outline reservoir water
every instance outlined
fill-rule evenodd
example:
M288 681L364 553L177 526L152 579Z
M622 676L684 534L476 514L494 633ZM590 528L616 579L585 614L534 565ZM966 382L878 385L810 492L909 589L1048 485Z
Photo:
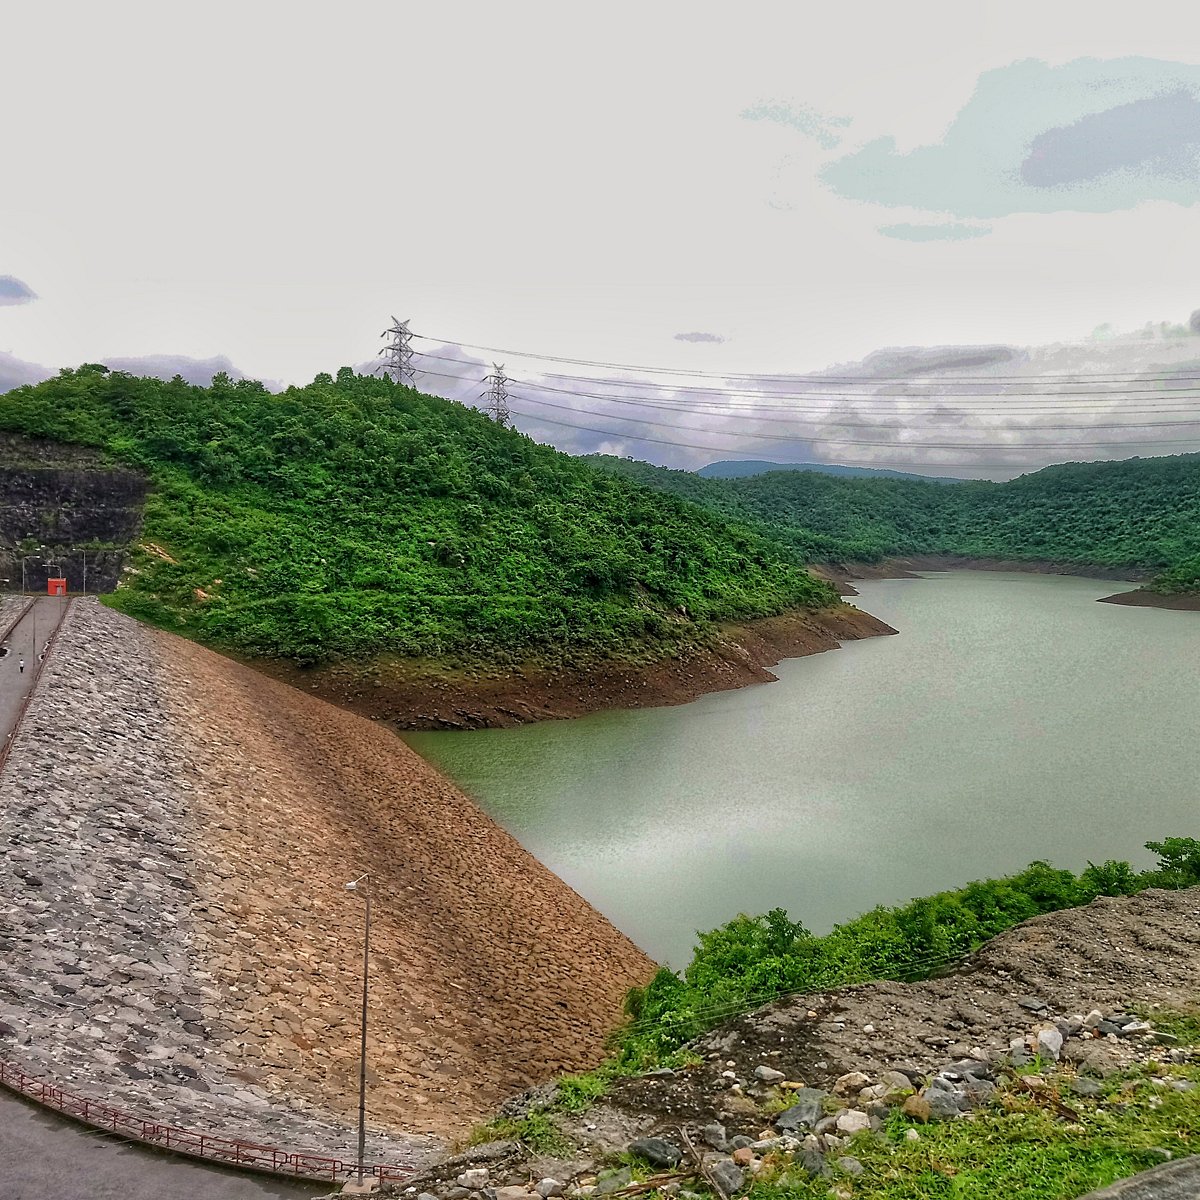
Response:
M405 735L416 749L447 772L500 823L652 955L681 967L689 958L695 932L780 905L816 932L868 909L1019 869L1035 858L1079 870L1090 859L1125 858L1147 867L1155 859L1141 844L1168 835L1200 836L1200 614L1094 603L1130 585L1062 576L958 571L918 579L863 582L855 603L901 631L779 665L777 683L711 695L684 706L608 713L508 730Z

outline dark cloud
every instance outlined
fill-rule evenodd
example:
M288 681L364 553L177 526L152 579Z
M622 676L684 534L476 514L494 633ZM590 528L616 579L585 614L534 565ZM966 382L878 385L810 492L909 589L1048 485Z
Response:
M8 353L0 352L0 394L27 384L39 382L50 377L54 372L40 365L22 360Z
M674 335L674 340L679 341L693 343L711 343L722 344L728 340L724 337L708 332L696 331L694 332L678 333Z
M1048 129L1035 138L1020 169L1022 181L1035 187L1055 187L1085 183L1122 169L1190 180L1200 179L1200 100L1183 90L1166 95L1138 100L1085 116L1070 125Z
M29 286L22 281L11 275L0 275L0 306L18 305L28 303L36 300L37 296Z

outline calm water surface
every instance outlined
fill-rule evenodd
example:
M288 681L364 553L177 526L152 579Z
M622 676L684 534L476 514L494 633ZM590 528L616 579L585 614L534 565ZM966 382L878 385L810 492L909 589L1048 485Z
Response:
M708 696L685 706L610 713L510 730L407 735L413 746L449 773L519 840L650 953L677 966L687 962L695 931L780 905L817 932L866 909L1020 868L1036 857L1075 869L1112 856L1151 865L1142 842L1167 835L1200 835L1200 614L1098 604L1094 601L1127 585L1069 577L965 571L861 584L857 604L901 630L898 636L848 643L840 650L781 663L776 683Z

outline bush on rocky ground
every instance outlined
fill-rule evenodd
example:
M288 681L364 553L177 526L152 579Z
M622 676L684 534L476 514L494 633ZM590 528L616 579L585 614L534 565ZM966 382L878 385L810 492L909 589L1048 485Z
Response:
M1138 872L1122 860L1089 865L1077 875L1039 860L1014 876L973 882L964 887L889 908L880 906L817 937L779 908L757 918L742 915L716 930L700 934L692 962L680 975L663 967L646 988L632 990L626 1004L630 1020L616 1038L621 1069L634 1071L660 1064L678 1047L737 1012L756 1007L784 995L814 991L876 979L912 980L926 978L995 936L1033 916L1090 903L1099 896L1127 896L1154 887L1179 888L1200 883L1200 840L1172 837L1146 846L1161 856L1156 869Z
M996 1057L978 1049L928 1074L904 1067L876 1073L848 1071L826 1089L807 1087L763 1062L750 1071L729 1069L720 1077L729 1092L761 1113L758 1135L730 1134L723 1123L669 1125L657 1113L655 1131L621 1143L572 1145L563 1122L552 1160L537 1147L495 1142L443 1165L437 1172L394 1190L409 1200L546 1200L563 1194L570 1200L649 1195L689 1200L695 1195L753 1200L849 1198L887 1200L950 1196L960 1200L992 1200L997 1193L1020 1200L1063 1200L1200 1148L1200 1012L1155 1012L1148 1020L1138 1013L1109 1008L1065 1015L1052 1013L1035 997L1021 999L1029 1022ZM539 1115L557 1127L554 1116L543 1109Z

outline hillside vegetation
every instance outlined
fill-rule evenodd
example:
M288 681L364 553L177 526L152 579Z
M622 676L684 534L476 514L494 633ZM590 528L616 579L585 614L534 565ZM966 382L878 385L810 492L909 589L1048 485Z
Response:
M716 480L617 458L594 456L591 460L612 472L687 499L729 517L750 522L792 548L804 561L877 560L887 555L945 554L1006 559L1044 560L1107 568L1163 572L1154 586L1175 592L1200 587L1200 453L1161 458L1053 466L1005 483L964 482L951 486L914 480L843 478L812 472L776 472L745 478Z
M133 376L87 366L0 396L0 431L97 448L113 461L143 470L150 477L141 551L112 603L130 614L245 654L310 662L379 654L466 662L663 655L707 636L715 623L831 603L835 594L760 532L549 449L471 409L345 369L276 396L256 382L217 376L209 388Z
M949 963L1030 917L1089 903L1098 896L1127 896L1153 887L1180 888L1200 886L1200 841L1185 836L1145 844L1160 856L1156 868L1138 873L1125 860L1090 864L1079 874L1036 861L1018 875L981 881L894 907L880 907L835 927L825 936L815 936L780 908L756 917L741 915L716 930L699 934L692 962L679 974L662 967L647 988L632 991L627 1007L632 1020L618 1033L619 1062L623 1069L639 1069L656 1064L691 1039L730 1016L783 996L878 979L910 980L927 978Z

